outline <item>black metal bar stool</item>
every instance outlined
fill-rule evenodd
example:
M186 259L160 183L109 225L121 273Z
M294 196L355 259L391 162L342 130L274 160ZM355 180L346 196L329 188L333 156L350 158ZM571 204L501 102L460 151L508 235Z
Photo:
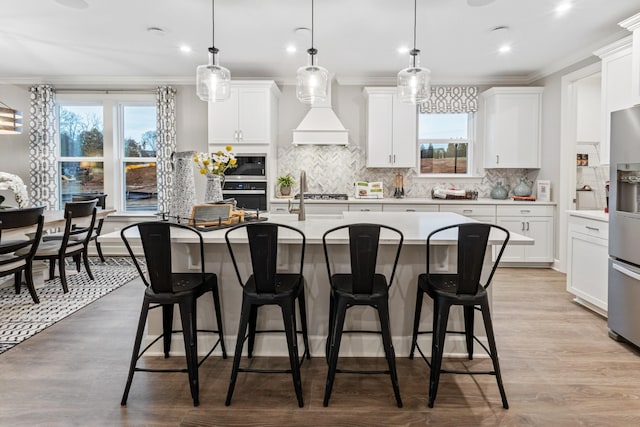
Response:
M477 374L495 375L504 408L508 410L508 404L502 381L490 312L487 290L510 237L509 231L502 227L483 223L464 223L441 228L430 233L426 242L426 274L419 274L411 351L409 358L412 359L416 348L431 370L430 376L428 406L433 407L437 392L440 373ZM441 369L446 333L464 334L469 361L473 359L473 347L474 339L490 355L493 365L493 371L445 370ZM430 250L434 241L441 237L455 240L457 231L457 272L441 274L430 273ZM433 299L433 331L419 331L419 325L424 292ZM447 331L447 323L451 306L463 306L465 331ZM492 265L484 286L481 282L485 263L485 252L491 249L488 243L493 229L491 239L501 242L498 254ZM473 334L475 309L481 311L487 336L489 349ZM426 357L417 343L418 334L432 334L431 363Z
M323 234L323 245L329 280L331 286L330 301L329 329L326 352L329 366L323 405L328 406L336 373L342 372L368 374L386 374L390 375L397 406L402 407L395 361L395 354L392 342L389 317L389 289L393 281L403 241L403 234L397 229L384 225L360 223L340 226L329 230ZM381 371L363 370L341 370L337 368L342 333L375 333L381 335L386 358L388 363L388 370ZM380 322L380 331L352 330L343 330L347 309L353 306L371 306L377 310ZM350 273L332 273L329 245L327 241L342 230L348 230L350 262L351 268ZM376 267L381 229L391 231L395 238L397 247L389 282L384 275L376 272Z
M121 230L121 236L134 263L146 287L133 350L128 377L121 403L126 404L134 373L138 371L151 372L188 372L191 395L195 406L199 406L199 385L198 368L220 344L223 359L227 357L224 341L217 277L214 273L205 273L203 237L199 232L187 226L165 222L145 222L131 225ZM149 369L136 367L137 361L152 345L162 338L164 346L164 356L168 359L172 333L182 332L185 350L187 369ZM199 243L201 272L193 273L176 273L172 271L171 230L179 232L198 235ZM216 319L217 330L207 330L197 329L197 317L196 310L198 298L208 292L212 293ZM162 307L163 321L163 334L157 337L140 352L147 317L149 310ZM206 355L198 362L197 337L198 332L218 333L218 339ZM133 228L138 229L144 252L146 264L146 272L144 272L130 245L129 240L135 237L127 231ZM175 303L179 306L182 330L172 330L173 313Z
M241 224L229 230L225 235L231 258L240 284L243 288L242 306L230 383L225 404L230 406L238 372L291 373L299 407L303 407L303 401L300 368L305 356L310 359L307 327L303 269L306 239L304 233L293 227L282 224L270 223ZM248 340L248 358L252 358L256 333L286 332L290 370L258 369L240 366L241 356L245 340ZM279 232L287 233L287 242L290 248L289 255L293 256L295 246L299 247L298 255L300 262L298 271L291 273L277 273ZM257 321L258 309L266 305L276 305L280 307L283 316L284 330L257 330ZM237 261L238 244L244 244L248 241L251 264L250 274L246 281L242 278ZM302 333L305 349L301 358L299 355L297 334ZM296 299L299 306L302 331L297 330L295 306ZM292 240L298 244L291 244Z

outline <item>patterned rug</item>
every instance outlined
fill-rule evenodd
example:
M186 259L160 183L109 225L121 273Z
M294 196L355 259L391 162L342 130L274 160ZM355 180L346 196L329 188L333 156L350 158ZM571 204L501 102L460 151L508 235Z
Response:
M129 258L109 257L103 264L99 258L90 258L91 268L95 281L90 280L83 266L80 273L67 276L69 292L64 295L59 277L45 282L45 287L35 289L40 299L40 304L34 304L28 291L24 284L19 295L16 295L13 285L5 287L0 289L0 354L38 333L64 318L116 289L139 275ZM67 270L72 270L72 266L68 265Z

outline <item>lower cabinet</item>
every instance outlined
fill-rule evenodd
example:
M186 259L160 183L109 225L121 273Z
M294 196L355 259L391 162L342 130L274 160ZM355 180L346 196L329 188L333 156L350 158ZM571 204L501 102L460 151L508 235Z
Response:
M440 205L440 212L450 212L459 214L476 220L480 222L495 224L496 207L492 205L479 205L475 204L465 205L460 205Z
M608 222L600 221L569 215L567 258L568 262L567 269L567 291L576 296L576 301L603 315L607 314L608 280Z
M384 212L438 212L438 205L432 204L386 204L382 206Z
M355 212L379 212L383 211L383 207L381 203L353 203L348 205L348 211Z
M512 246L505 249L501 262L553 263L554 223L554 206L527 206L517 205L515 206L497 206L496 224L505 228L510 231L533 238L535 241L534 245Z

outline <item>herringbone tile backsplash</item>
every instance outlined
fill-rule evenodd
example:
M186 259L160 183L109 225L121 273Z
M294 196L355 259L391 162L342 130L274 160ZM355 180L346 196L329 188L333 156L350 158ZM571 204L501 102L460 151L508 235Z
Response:
M407 197L430 197L432 188L454 188L478 191L479 198L488 198L492 189L499 180L513 189L524 176L532 183L537 179L538 170L516 169L485 169L485 176L456 182L449 182L437 179L417 178L415 169L407 168L365 168L365 150L358 146L297 146L289 145L278 147L277 172L278 176L291 174L297 181L301 170L305 170L307 177L308 191L314 193L345 193L351 195L353 191L353 184L357 181L383 181L385 197L393 197L395 174L402 174L405 178L404 190Z

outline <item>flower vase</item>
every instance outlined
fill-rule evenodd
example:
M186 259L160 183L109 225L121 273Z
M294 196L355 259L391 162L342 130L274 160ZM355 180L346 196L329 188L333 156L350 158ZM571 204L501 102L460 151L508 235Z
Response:
M207 181L204 199L205 203L215 203L219 202L223 200L222 188L223 182L223 176L211 174L207 174Z
M169 215L177 220L181 222L186 220L191 217L192 206L196 204L196 198L193 159L194 151L185 151L183 152L177 152L173 154L173 166L174 170L172 196L169 208Z

